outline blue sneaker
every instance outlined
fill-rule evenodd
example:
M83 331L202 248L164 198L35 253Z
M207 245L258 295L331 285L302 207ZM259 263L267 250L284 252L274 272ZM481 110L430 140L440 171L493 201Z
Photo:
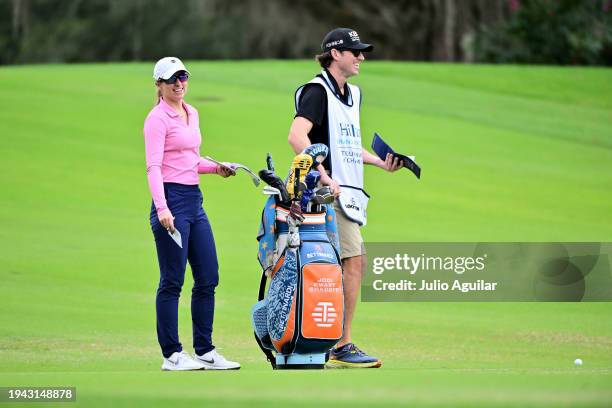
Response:
M329 360L326 366L329 368L377 368L382 365L382 361L374 357L368 355L352 343L348 343L341 347L332 349L330 352Z

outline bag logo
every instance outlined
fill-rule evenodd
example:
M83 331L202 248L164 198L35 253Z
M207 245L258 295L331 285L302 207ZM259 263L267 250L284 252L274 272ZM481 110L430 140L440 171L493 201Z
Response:
M318 302L312 313L313 320L315 321L317 327L331 327L336 320L337 316L336 310L333 306L333 302Z

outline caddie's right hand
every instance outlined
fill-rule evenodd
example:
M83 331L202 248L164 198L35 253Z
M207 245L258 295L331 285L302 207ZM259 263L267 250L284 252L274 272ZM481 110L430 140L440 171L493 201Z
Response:
M322 172L320 181L322 185L324 185L329 186L332 190L335 198L339 197L341 189L339 183L334 180L328 175L324 172Z
M173 220L175 219L169 209L167 209L158 214L158 219L162 226L167 230L172 233L174 233L175 229Z

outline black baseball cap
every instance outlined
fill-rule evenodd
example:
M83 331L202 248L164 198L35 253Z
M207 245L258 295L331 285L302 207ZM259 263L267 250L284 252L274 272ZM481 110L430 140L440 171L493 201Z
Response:
M334 48L338 50L359 50L363 52L369 52L373 50L373 46L370 44L362 43L357 32L355 30L348 28L337 28L327 33L321 45L323 52L327 52Z

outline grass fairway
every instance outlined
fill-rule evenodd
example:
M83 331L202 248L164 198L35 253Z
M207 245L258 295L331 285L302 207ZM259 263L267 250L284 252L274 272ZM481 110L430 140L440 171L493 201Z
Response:
M359 303L353 337L361 347L384 360L381 370L329 370L313 372L271 372L253 339L249 318L259 279L255 237L264 198L244 175L228 180L203 175L204 204L215 231L221 266L214 335L221 352L243 364L241 372L163 373L155 333L154 299L158 273L153 241L148 224L150 197L146 183L142 123L155 98L150 64L101 64L0 67L0 189L0 386L77 386L77 406L334 406L612 406L612 303ZM372 196L364 239L371 241L612 241L612 70L606 69L412 64L367 61L356 81L363 89L362 132L365 145L376 130L397 150L416 155L424 173L420 182L406 171L389 175L375 168L366 168L366 188ZM191 62L192 75L187 101L199 108L203 138L202 154L262 169L266 152L272 152L278 169L288 166L292 155L285 138L293 115L293 91L318 71L314 62ZM187 278L180 310L180 332L186 350L191 344L189 302L191 279ZM576 356L585 360L581 368L572 367Z

